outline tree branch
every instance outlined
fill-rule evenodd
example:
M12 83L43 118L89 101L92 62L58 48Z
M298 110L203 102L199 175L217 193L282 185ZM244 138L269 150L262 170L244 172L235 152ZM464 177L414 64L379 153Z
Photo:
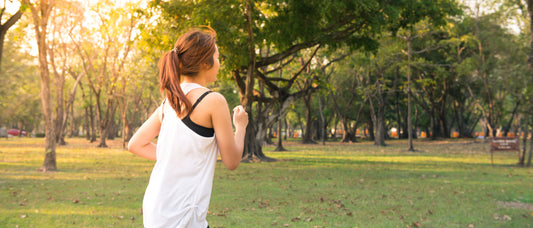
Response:
M302 66L299 71L294 74L289 81L288 86L287 84L286 88L290 88L294 82L297 78L309 64L314 57L317 53L317 52L320 48L323 45L318 45L314 51L309 58L307 62L303 65Z
M281 64L280 66L273 69L269 71L264 72L265 75L267 75L271 73L273 73L281 69L289 64L295 59L295 55L293 55L293 57L286 62Z
M0 25L0 29L6 31L12 26L20 19L22 15L22 11L20 9L12 16L2 25ZM3 13L5 8L3 9L2 10L2 15ZM1 14L0 16L1 18Z
M262 60L256 62L256 67L260 67L267 66L274 63L281 61L286 58L294 54L303 49L305 49L316 45L319 42L313 41L309 41L311 42L302 43L294 45L282 52L265 58L260 59Z

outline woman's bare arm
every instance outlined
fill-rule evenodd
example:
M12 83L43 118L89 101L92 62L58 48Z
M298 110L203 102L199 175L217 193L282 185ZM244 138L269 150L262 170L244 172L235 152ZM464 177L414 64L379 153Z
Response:
M145 158L152 160L156 160L156 144L151 141L158 136L160 130L161 124L161 107L159 107L143 124L132 137L129 141L128 146L128 150L133 153Z
M228 105L224 97L220 94L216 93L216 96L213 96L211 110L213 127L215 132L217 143L223 163L229 170L233 170L237 168L241 161L244 148L244 140L246 131L246 127L248 123L248 115L241 106L237 106L234 110L234 114L233 119L236 130L234 134Z

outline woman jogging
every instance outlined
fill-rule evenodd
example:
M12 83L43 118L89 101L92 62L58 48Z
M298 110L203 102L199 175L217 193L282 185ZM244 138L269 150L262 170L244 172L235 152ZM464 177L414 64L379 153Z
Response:
M133 153L152 160L156 160L143 201L143 218L145 227L209 227L206 219L211 193L215 166L219 151L225 166L231 170L236 169L241 160L244 146L245 129L248 123L248 115L240 105L234 108L233 120L236 130L233 134L231 118L227 102L223 96L206 88L207 84L215 81L220 67L218 50L216 44L216 33L210 28L192 30L180 36L172 50L164 54L159 63L160 89L165 98L161 105L130 139L128 149ZM151 141L158 136L157 145Z

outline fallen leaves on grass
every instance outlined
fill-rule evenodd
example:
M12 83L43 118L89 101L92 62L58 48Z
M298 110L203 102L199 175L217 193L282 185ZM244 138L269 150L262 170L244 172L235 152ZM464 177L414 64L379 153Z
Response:
M511 221L512 220L510 216L506 215L500 216L496 213L492 215L494 216L492 217L496 220L509 221Z
M410 225L406 225L407 228L420 227L421 225L422 224L418 221L416 222L414 222Z
M231 211L231 209L229 208L225 208L224 210L220 211L218 213L212 212L214 213L210 213L215 216L225 217L227 212Z
M531 211L533 211L533 203L527 203L516 201L498 201L497 203L502 206L509 208L519 209L523 209Z
M259 208L264 208L269 206L269 201L267 200L263 201L260 201L259 204Z

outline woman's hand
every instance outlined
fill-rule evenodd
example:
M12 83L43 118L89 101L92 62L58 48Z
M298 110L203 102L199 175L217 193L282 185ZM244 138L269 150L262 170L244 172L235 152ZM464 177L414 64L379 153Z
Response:
M243 128L245 129L247 125L249 120L248 118L248 114L242 106L243 105L237 105L233 110L233 120L234 124L237 129L241 128L242 130Z

